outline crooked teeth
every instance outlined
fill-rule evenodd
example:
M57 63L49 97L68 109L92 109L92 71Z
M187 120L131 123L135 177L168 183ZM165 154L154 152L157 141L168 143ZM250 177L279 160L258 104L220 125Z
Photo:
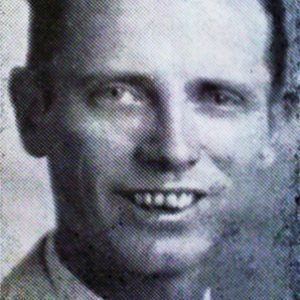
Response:
M161 207L176 209L183 209L189 207L192 203L194 199L194 195L191 193L180 193L180 195L176 195L175 193L164 193L166 194L160 193L139 193L134 195L134 201L137 205L142 206L157 208L163 208Z

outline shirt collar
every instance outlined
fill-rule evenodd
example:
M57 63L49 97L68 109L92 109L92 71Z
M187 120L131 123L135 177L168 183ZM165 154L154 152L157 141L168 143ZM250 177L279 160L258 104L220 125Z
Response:
M46 261L51 279L58 296L58 299L86 300L103 300L103 298L99 297L79 281L60 261L58 256L55 250L54 243L54 234L53 232L49 234L46 244ZM203 300L211 300L211 291L209 287L204 294Z

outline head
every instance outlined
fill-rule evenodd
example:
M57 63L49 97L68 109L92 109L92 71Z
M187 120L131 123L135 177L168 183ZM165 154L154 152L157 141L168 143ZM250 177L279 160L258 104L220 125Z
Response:
M95 260L101 260L97 253L109 252L118 267L141 273L177 273L199 264L222 238L228 220L241 218L249 225L254 218L264 223L269 216L266 212L271 203L265 201L269 182L261 178L270 171L275 155L272 145L272 109L279 97L284 75L285 56L281 8L259 1L216 0L202 1L141 1L119 0L113 3L106 1L65 1L55 3L55 9L47 7L46 1L33 1L32 31L28 67L18 71L12 78L12 94L21 133L26 148L32 155L48 157L56 203L58 228L62 232L76 233L76 243L96 249ZM280 23L274 27L274 18Z

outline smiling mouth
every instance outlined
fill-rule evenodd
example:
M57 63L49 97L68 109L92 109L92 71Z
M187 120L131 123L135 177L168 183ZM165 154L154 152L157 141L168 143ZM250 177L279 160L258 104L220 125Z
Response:
M164 213L173 213L173 214L181 212L195 205L202 199L208 195L201 190L191 189L182 189L160 190L148 190L145 189L141 190L126 190L118 191L115 193L127 199L136 206L145 210L151 210Z

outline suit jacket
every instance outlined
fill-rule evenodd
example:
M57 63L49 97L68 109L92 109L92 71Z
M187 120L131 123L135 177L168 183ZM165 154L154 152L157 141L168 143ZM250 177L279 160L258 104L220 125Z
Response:
M48 300L57 299L53 284L51 282L45 258L45 254L46 238L43 238L34 248L32 252L17 266L12 271L4 280L1 284L0 300L25 300L46 299Z
M103 299L90 290L73 275L60 261L55 250L54 243L54 232L50 232L47 236L41 240L33 250L11 273L3 282L1 286L1 300L10 300L14 299L19 300L32 300L36 299L43 300L61 299L66 300L103 300Z

